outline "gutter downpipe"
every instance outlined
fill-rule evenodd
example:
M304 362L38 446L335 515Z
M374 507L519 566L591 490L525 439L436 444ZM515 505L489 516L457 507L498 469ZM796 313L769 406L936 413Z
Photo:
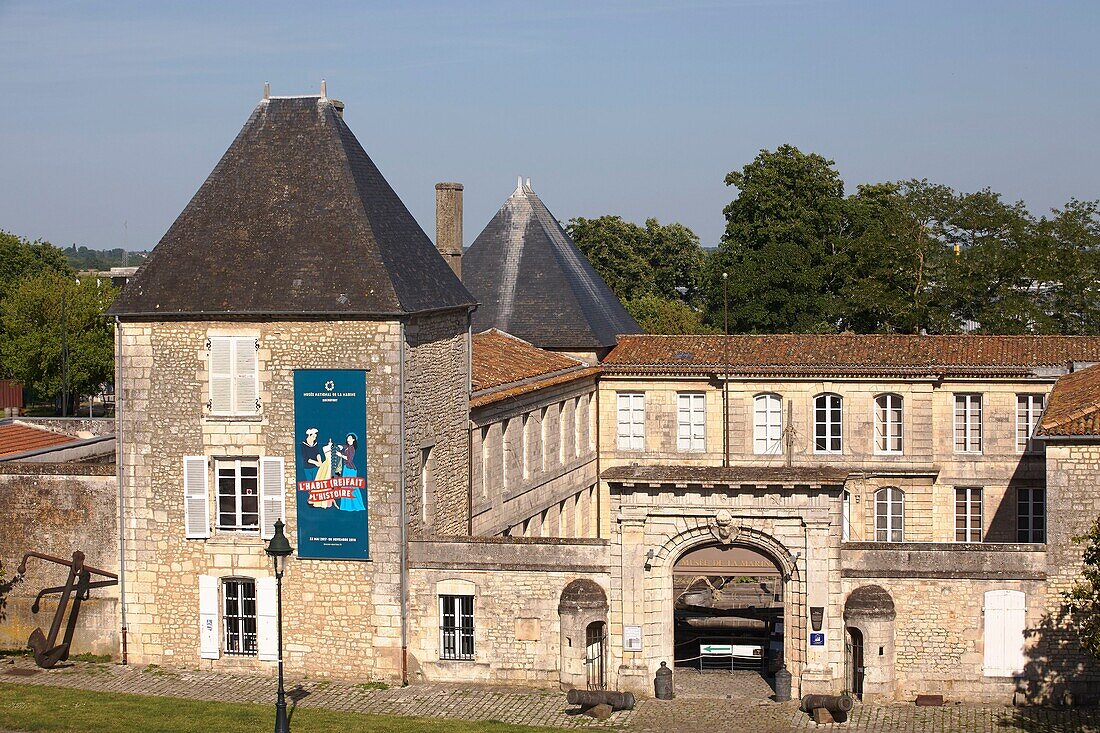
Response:
M405 403L405 381L406 377L405 358L406 323L403 319L400 323L399 346L399 441L400 450L399 487L400 507L399 511L400 533L400 580L401 634L401 678L402 686L408 686L408 576L407 496L405 479L407 458L406 447Z
M122 337L120 319L115 316L116 344L115 408L116 416L116 480L118 487L118 499L119 513L118 517L119 537L119 584L121 615L121 647L122 665L128 665L128 627L126 611L125 534L125 496L123 486L123 467L124 445L123 440L122 388L123 380Z

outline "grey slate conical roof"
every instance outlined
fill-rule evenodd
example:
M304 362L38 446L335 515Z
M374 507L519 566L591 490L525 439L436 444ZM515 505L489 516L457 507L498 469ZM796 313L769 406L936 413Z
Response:
M110 314L139 317L270 315L398 316L411 313L472 306L476 303L376 167L343 120L340 103L322 96L265 99L258 105L219 163L109 310Z
M618 334L640 333L641 329L531 188L521 183L477 238L462 259L463 282L480 304L473 319L475 333L495 327L542 348L585 350L614 346Z

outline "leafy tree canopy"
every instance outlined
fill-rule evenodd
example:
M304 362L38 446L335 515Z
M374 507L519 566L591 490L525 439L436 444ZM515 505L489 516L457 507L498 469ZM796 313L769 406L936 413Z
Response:
M705 324L702 312L682 301L663 298L657 295L647 294L624 302L624 305L645 332L656 334L689 334L710 333L716 331Z
M27 275L36 274L43 272L54 272L60 274L72 274L73 270L68 264L62 251L51 244L40 240L33 242L0 229L0 301L11 290L20 279Z

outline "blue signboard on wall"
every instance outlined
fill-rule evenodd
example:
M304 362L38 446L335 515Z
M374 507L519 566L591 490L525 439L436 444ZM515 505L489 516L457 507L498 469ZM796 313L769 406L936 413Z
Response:
M296 450L296 491L298 554L301 558L360 560L369 559L366 436L366 372L362 370L309 369L294 371L294 415Z

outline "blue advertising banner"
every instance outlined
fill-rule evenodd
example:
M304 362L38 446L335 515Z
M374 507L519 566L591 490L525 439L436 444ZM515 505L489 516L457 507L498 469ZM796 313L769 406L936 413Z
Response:
M366 424L366 372L362 370L307 369L294 371L294 414L296 449L296 489L298 556L302 558L357 560L369 559L367 493Z

